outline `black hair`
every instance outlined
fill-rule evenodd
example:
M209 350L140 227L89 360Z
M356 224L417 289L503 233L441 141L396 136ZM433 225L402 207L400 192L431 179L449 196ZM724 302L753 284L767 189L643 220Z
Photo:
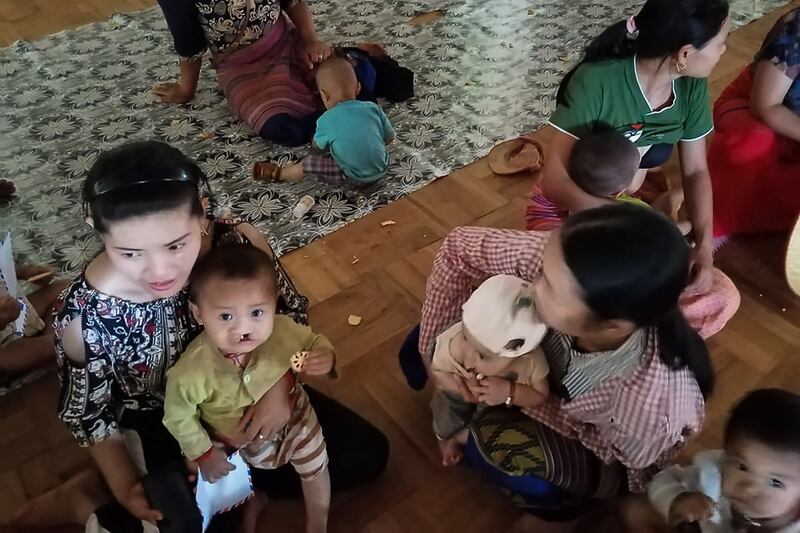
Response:
M86 216L91 216L94 227L99 233L106 233L109 223L186 207L192 215L203 216L204 212L200 197L200 191L207 186L207 180L197 164L176 148L159 141L138 141L123 144L101 153L89 171L83 187L83 203Z
M262 279L267 283L271 294L278 298L278 285L276 265L271 256L262 250L250 244L240 243L225 243L211 248L207 253L200 257L195 264L190 277L191 300L196 303L203 288L213 279L234 280L251 280Z
M714 375L706 344L689 325L679 307L679 298L689 279L689 247L675 224L655 209L619 202L610 205L580 212L570 216L562 227L561 240L565 262L581 289L584 302L600 319L621 319L631 321L639 327L657 327L659 354L663 363L674 370L688 367L693 373L703 395L707 396L713 389Z
M729 5L727 0L647 0L639 12L634 18L638 32L635 36L628 34L627 20L620 21L610 26L588 44L584 52L583 59L564 76L557 93L557 104L569 106L568 89L569 82L576 71L582 64L614 59L636 56L647 59L665 59L688 44L700 49L718 34L729 14Z
M579 187L590 195L601 197L609 197L622 191L630 185L639 166L640 158L637 148L621 134L613 130L607 130L584 137L576 142L568 160L568 174Z
M800 454L800 396L794 393L782 389L771 388L755 390L749 393L733 408L725 429L725 447L739 439L746 438L754 440L771 448L792 452Z

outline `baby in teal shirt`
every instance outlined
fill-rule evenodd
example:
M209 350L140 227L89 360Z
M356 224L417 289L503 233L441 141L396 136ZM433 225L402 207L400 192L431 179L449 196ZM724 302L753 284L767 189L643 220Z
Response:
M360 88L353 67L347 60L341 57L332 57L320 65L316 73L316 79L320 94L327 111L318 119L312 152L300 162L282 168L270 162L256 162L253 167L253 179L267 181L299 181L308 176L314 176L334 185L360 186L377 182L387 173L390 158L385 147L395 139L395 132L388 118L378 104L356 100Z

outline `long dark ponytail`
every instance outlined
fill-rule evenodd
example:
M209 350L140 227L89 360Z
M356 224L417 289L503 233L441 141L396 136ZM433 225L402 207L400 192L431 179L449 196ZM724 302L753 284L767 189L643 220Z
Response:
M626 20L620 21L609 27L589 43L585 49L583 59L564 76L557 92L557 104L568 106L568 84L575 72L583 63L631 57L635 54L646 59L664 58L679 51L683 46L690 45L700 49L718 34L729 14L729 5L727 0L648 0L634 18L638 33L633 35L629 34Z
M658 333L659 355L664 364L675 370L687 367L692 371L704 397L711 393L715 380L706 344L689 325L678 305L678 300L689 279L689 248L675 224L656 210L630 204L616 203L612 205L577 213L569 217L562 230L561 239L565 262L582 290L585 303L599 318L628 320L640 327L655 327Z

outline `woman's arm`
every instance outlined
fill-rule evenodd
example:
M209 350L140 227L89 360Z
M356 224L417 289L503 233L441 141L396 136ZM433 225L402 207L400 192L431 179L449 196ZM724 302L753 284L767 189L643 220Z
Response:
M421 319L419 350L428 365L436 336L460 317L462 305L471 293L472 289L489 277L498 274L510 274L531 281L538 277L541 267L542 250L550 235L546 233L474 227L461 227L455 229L446 237L437 253L427 284Z
M547 149L547 154L542 172L541 181L542 191L545 197L562 208L572 211L580 211L608 204L612 201L590 195L577 186L568 175L567 164L571 153L577 139L560 131L556 131Z
M185 103L192 99L196 90L202 63L202 58L207 46L205 34L201 25L198 11L194 1L178 0L158 0L173 39L175 50L180 57L180 77L178 83L166 83L153 85L153 93L165 103Z
M713 265L713 239L712 230L713 208L711 182L707 164L706 142L704 137L691 141L683 141L679 143L679 150L682 173L682 184L689 218L692 226L695 243L693 254L694 265L693 270L694 274L688 290L698 293L706 293L711 287L713 279L712 275Z
M770 61L762 60L757 64L751 94L750 105L752 114L762 121L779 134L800 142L800 116L785 106L783 102L794 80L787 76L780 68Z
M330 57L332 50L330 46L320 41L317 36L311 12L305 2L301 0L293 3L289 6L285 8L285 12L294 24L298 31L304 44L303 54L303 58L310 70L316 64L320 63Z
M161 513L151 508L146 499L139 483L139 476L120 434L117 430L115 421L108 405L97 405L85 396L98 386L96 373L85 371L86 356L82 333L82 326L80 318L74 318L63 332L61 342L66 370L63 374L65 383L61 391L66 391L69 396L61 398L61 417L82 442L90 444L90 453L98 466L115 499L139 519L156 521L161 519ZM96 423L105 426L107 433L102 439L98 439L87 430ZM85 382L82 387L70 387L73 378L78 378ZM78 411L74 406L82 406L84 410ZM107 383L109 390L112 384ZM87 406L92 406L90 412Z

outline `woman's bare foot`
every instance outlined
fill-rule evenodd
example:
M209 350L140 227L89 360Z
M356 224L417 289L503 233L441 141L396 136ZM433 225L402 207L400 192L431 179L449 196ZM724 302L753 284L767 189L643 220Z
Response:
M19 527L43 527L67 524L85 524L91 515L101 506L113 500L100 474L94 470L88 470L78 474L60 486L24 504L10 521L9 525Z

